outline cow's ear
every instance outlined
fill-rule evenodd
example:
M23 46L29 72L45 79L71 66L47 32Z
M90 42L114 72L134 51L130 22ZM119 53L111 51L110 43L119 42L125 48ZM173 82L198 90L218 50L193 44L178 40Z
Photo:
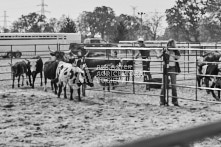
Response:
M55 56L55 53L53 52L50 53L51 56Z
M27 59L24 60L26 64L30 64L30 61Z

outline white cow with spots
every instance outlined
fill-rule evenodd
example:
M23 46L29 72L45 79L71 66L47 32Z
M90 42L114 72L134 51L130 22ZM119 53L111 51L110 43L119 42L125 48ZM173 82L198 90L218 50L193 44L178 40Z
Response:
M77 89L78 91L78 97L79 101L81 101L80 94L80 86L83 84L84 80L84 71L80 68L69 63L66 63L62 61L60 61L57 68L56 73L56 78L58 81L58 86L59 90L58 92L58 96L59 98L62 91L62 87L64 90L64 98L67 98L66 91L66 86L68 85L70 89L70 98L72 101L73 97L73 89Z

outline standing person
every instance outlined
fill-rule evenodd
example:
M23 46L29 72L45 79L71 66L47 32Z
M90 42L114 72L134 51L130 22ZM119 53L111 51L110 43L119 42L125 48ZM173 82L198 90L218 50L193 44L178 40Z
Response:
M143 71L147 71L149 72L143 72L144 78L144 82L145 82L149 81L147 79L147 74L149 79L149 80L153 78L152 77L150 73L150 61L142 61ZM139 50L139 52L135 55L135 59L136 59L140 56L138 55L141 55L142 59L150 59L150 50ZM139 38L138 41L139 47L146 47L144 43L144 42L143 38ZM145 88L148 89L148 87Z
M168 85L169 82L168 77L169 76L170 76L172 91L172 102L174 106L179 106L177 98L176 80L176 72L180 73L180 68L178 62L175 61L180 58L180 54L179 50L170 50L170 48L176 48L176 44L174 39L173 41L172 39L168 41L167 45L167 49L165 50L165 54L164 59L166 63L167 67L166 68L168 74L163 74L165 80L165 84L163 84L161 88L160 105L165 105L166 103L166 101L164 95L165 94L164 85ZM159 58L163 56L163 51L162 53L158 53L157 57Z

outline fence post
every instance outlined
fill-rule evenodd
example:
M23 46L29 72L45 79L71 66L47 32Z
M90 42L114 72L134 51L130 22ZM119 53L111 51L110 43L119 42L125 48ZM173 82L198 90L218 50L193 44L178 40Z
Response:
M135 67L135 63L134 58L135 50L132 50L132 55L133 63L133 67L132 80L133 90L133 94L135 94L135 81L134 83L135 80L134 73L135 75L134 71Z
M36 55L36 51L37 53L36 48L36 44L34 45L35 47L35 52L34 50L35 53L35 57Z
M107 78L107 82L108 88L108 92L110 92L110 82L114 82L111 80L113 79L112 76L112 74L110 74L109 77L105 75L106 77L104 78ZM110 61L109 52L107 48L106 50L106 54L108 58L108 63L110 63ZM107 71L109 75L110 72L110 67L108 64L108 70ZM112 78L109 79L108 79L110 76Z
M169 100L168 96L169 98L168 93L168 75L167 68L168 64L167 66L167 60L165 54L166 56L166 50L167 49L163 48L163 87L164 95L163 95L165 103L168 107L168 104L169 101L168 98Z
M197 94L198 88L198 80L197 79L198 75L197 74L198 74L198 70L197 65L198 65L197 56L197 49L196 52L195 57L196 61L195 59L196 63L195 65L196 69L196 89L195 92L196 96L196 100L197 102L198 92Z
M10 56L11 64L12 64L13 53L13 49L12 51L13 46L11 44L11 58Z
M185 81L186 69L186 61L185 63L186 59L186 50L184 50L184 79Z
M190 72L189 67L190 69L190 63L189 62L190 56L189 43L188 46L188 74Z

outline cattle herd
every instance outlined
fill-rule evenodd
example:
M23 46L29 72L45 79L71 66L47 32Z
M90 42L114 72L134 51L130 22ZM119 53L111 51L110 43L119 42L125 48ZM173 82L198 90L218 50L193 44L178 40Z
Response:
M117 84L116 80L120 80L119 79L121 75L118 68L123 64L127 66L129 64L134 64L130 61L127 62L116 59L110 60L105 60L91 59L85 58L87 55L87 53L82 56L74 55L69 51L68 52L56 51L50 50L51 59L43 63L41 56L36 56L30 59L25 59L21 61L17 62L11 66L12 74L12 87L13 89L16 76L18 79L18 87L20 87L20 77L22 77L22 87L24 84L24 79L26 79L26 84L34 88L34 84L37 75L39 72L41 81L40 85L43 86L42 80L42 76L44 73L44 91L47 91L47 79L51 80L51 89L59 98L63 89L64 93L64 98L67 98L66 91L67 85L70 89L70 99L73 100L73 90L77 88L78 94L78 100L81 101L80 92L80 86L85 87L86 85L90 87L94 86L93 80L95 76L97 76L100 84L104 87L108 87L108 89L113 85L112 89Z
M15 77L18 77L18 87L20 87L20 77L22 77L22 87L24 84L24 79L26 79L26 84L34 88L34 84L37 75L39 72L41 81L40 85L43 86L42 78L44 73L44 91L47 91L47 79L51 80L51 87L52 91L60 97L63 88L64 94L64 98L67 98L66 91L67 85L70 89L70 99L73 100L73 90L77 88L78 94L78 100L81 101L80 92L80 86L85 87L86 85L90 87L94 87L94 77L97 76L99 80L99 82L103 87L103 91L107 86L109 90L112 85L113 90L118 83L119 77L120 79L123 71L128 82L131 72L126 72L134 69L134 60L129 60L123 61L119 59L94 59L86 58L88 53L84 52L84 55L80 51L80 55L73 55L70 51L66 52L56 51L50 50L51 60L47 61L44 64L40 56L37 56L30 59L26 59L22 61L17 62L13 65L11 65L12 75L12 88L14 88ZM201 83L205 84L207 88L207 93L211 92L213 97L217 100L220 100L220 90L217 91L218 95L215 94L215 90L209 88L221 88L221 63L219 63L221 60L221 53L214 51L203 55L197 58L197 65L198 69L197 77L198 87L201 87ZM211 87L209 84L211 80ZM120 66L121 70L118 70ZM153 79L149 79L150 82Z

